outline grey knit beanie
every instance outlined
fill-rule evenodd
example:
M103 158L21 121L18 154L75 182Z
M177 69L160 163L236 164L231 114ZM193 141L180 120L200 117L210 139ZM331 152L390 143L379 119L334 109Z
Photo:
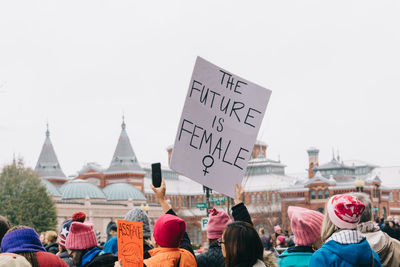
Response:
M150 228L149 219L146 213L147 212L145 212L139 208L135 208L131 210L126 214L124 219L128 221L142 222L143 224L143 237L145 238L149 238L151 237L151 233Z

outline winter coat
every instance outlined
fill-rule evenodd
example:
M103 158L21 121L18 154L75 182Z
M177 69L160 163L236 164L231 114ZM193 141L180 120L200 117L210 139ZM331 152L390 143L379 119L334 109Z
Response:
M382 231L386 233L392 238L396 238L396 235L395 230L391 227L390 227L388 223L386 223L382 230Z
M61 258L69 267L74 267L73 262L72 264L72 260L68 254L68 253L65 249L64 251L58 254L57 256Z
M118 257L114 255L109 253L105 253L101 250L99 248L95 247L86 253L82 258L81 263L78 267L114 267L114 262L118 261Z
M392 238L387 234L381 231L379 227L375 225L373 221L369 222L362 223L358 225L360 231L366 236L367 240L371 247L379 256L382 266L395 267L400 266L400 242L397 240Z
M179 263L179 267L196 267L197 265L196 260L193 254L188 251L188 250L180 248L167 248L160 247L150 250L149 252L151 256L150 258L144 260L144 266L149 267L177 267Z
M49 252L38 251L36 252L35 252L38 262L39 267L68 267L68 266L62 259L55 255Z
M345 267L362 266L368 267L372 266L372 262L374 259L374 267L378 267L382 266L380 262L379 257L370 247L365 238L361 242L354 244L341 244L333 240L331 240L323 244L323 246L315 252L311 258L309 266L312 267L335 266Z
M265 235L266 234L262 234L260 237L261 240L265 250L270 250L271 248L271 246L270 237Z
M107 241L104 245L103 251L106 253L111 253L115 255L119 254L118 253L118 247L117 236L115 236L113 237Z
M50 243L44 246L44 247L46 250L46 251L51 253L56 254L59 252L58 245L57 243L53 242L51 243Z
M197 256L197 261L198 267L209 267L213 266L218 267L224 267L225 265L225 259L222 254L222 250L216 241L209 246L209 250L208 251Z
M314 252L314 251L311 247L307 246L294 246L296 247L291 247L286 250L281 254L279 255L278 260L278 265L282 267L292 267L296 266L301 267L308 267L309 265L310 260Z

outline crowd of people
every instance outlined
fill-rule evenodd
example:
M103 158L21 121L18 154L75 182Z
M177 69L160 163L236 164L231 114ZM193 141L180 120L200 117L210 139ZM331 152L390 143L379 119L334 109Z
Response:
M143 266L150 267L201 267L224 266L228 267L317 266L400 266L400 248L398 220L388 217L386 222L372 221L372 207L369 195L362 193L352 193L332 196L327 202L325 214L301 207L291 206L288 209L291 233L282 230L278 224L274 228L274 233L267 235L265 229L261 228L257 231L246 207L243 202L244 189L235 184L235 195L231 218L224 210L210 209L207 232L208 250L201 253L195 253L186 230L186 222L178 217L165 197L166 185L163 180L160 188L152 188L164 212L156 221L152 231L147 213L138 208L131 209L125 216L125 220L143 223ZM64 222L58 232L48 231L39 235L33 228L21 225L11 226L5 217L0 216L0 266L65 267L94 267L123 266L123 262L118 257L117 226L109 225L110 237L106 243L100 245L92 224L86 220L86 215L82 212L77 212Z

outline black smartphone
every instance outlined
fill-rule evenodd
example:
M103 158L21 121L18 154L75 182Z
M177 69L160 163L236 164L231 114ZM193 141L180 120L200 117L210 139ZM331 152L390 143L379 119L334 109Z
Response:
M152 175L152 183L155 188L156 186L156 188L161 186L161 181L162 177L161 172L161 164L159 163L154 163L151 165Z

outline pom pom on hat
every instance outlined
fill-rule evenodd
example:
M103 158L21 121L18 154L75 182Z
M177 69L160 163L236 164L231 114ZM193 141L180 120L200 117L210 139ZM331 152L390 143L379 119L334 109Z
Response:
M219 211L214 208L210 210L209 211L209 219L207 227L207 238L210 239L217 239L222 237L222 234L224 230L229 223L231 223L231 219L230 219L228 214L225 212L221 210Z
M65 246L68 249L80 250L90 248L97 246L97 239L92 225L84 224L86 223L76 222L72 222L70 229L70 231L66 239Z
M321 233L321 227L324 219L324 215L319 212L300 207L290 206L288 208L288 214L290 219L291 227L294 234L294 241L296 245L307 246L312 244L320 237Z
M331 197L328 201L327 209L328 211L328 215L330 219L334 225L341 229L354 229L356 228L365 209L365 205L359 200L355 197L350 195L344 195L336 195Z
M185 221L178 217L173 215L167 214L163 214L165 215L160 216L155 223L153 231L153 235L156 242L160 247L173 248L178 248L186 229L186 225Z
M80 211L81 212L77 212L72 215L72 219L73 221L82 222L82 223L84 222L86 218L86 214L85 213Z

